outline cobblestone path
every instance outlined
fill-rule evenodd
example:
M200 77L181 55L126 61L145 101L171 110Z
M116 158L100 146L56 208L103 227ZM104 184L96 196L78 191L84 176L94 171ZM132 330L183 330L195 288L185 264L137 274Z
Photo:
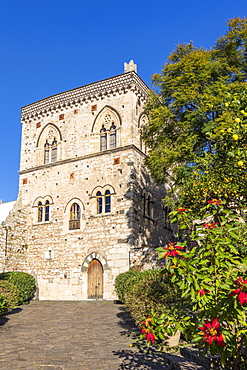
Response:
M87 302L33 301L28 306L23 306L0 318L0 370L9 370L28 369L35 370L61 370L130 370L134 369L157 370L170 369L161 358L139 352L136 347L130 348L132 339L127 335L134 327L128 314L124 311L123 306L109 302Z

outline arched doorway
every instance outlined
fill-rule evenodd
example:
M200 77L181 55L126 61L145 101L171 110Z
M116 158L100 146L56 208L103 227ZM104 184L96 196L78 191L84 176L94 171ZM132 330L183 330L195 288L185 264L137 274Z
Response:
M98 259L93 259L90 263L88 267L88 299L103 299L103 268L101 264Z

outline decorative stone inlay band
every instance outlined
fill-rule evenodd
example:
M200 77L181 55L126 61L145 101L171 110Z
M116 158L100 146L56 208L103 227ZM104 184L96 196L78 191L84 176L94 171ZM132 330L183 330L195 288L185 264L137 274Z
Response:
M116 153L128 150L132 150L136 151L140 154L145 158L146 156L140 149L135 146L136 145L130 144L132 145L127 145L125 146L107 150L78 157L72 158L67 159L47 164L45 164L27 169L21 170L19 172L20 174L24 174L38 170L43 170L50 167L57 166L68 163L76 162L89 159L90 158L98 157L100 156L104 156L107 154L111 155L112 153Z
M109 267L105 258L100 255L99 253L95 252L93 253L92 253L88 256L87 256L82 265L82 269L81 267L82 272L87 271L88 267L90 263L93 259L97 259L101 263L103 270L103 271L108 270L109 270Z
M129 72L103 80L80 87L57 94L38 101L23 107L22 110L22 121L24 121L40 114L44 114L50 111L60 109L64 107L79 104L86 100L90 100L101 96L130 89L137 92L138 95L146 99L149 89L147 85L143 81L134 71Z

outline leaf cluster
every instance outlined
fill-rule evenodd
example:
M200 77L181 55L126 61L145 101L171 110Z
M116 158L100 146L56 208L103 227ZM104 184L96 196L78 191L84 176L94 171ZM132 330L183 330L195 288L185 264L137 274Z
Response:
M236 18L229 21L229 31L217 41L212 49L208 50L197 48L191 43L183 45L178 45L169 57L161 72L153 76L153 82L156 92L152 92L146 107L146 113L150 120L143 129L143 137L150 150L146 163L155 179L160 183L168 182L172 187L170 198L178 197L181 203L197 211L202 202L206 203L208 199L222 194L228 204L236 203L237 208L246 207L247 133L247 76L246 72L247 44L247 19Z

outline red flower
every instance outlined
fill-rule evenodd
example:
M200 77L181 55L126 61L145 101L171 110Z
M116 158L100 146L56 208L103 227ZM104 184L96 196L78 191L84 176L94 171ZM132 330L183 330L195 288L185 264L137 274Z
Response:
M216 228L217 226L216 227L217 223L206 223L202 225L204 226L204 227L208 229L212 228Z
M153 334L151 325L152 319L149 317L144 321L142 323L143 326L140 326L140 328L144 336L148 342L152 342L153 345L156 338L157 339L154 334Z
M189 210L185 208L180 207L176 210L181 213L181 212L188 211L189 211Z
M143 325L147 326L151 323L152 319L153 318L149 317L144 321L142 322L142 326Z
M243 281L242 277L238 277L238 279L234 281L234 284L237 285L237 289L236 289L229 295L232 296L238 295L238 299L241 306L242 305L245 303L247 303L247 279Z
M221 204L221 200L217 199L213 199L209 201L208 202L208 203L216 205L220 205Z
M214 318L212 322L209 322L207 319L206 323L203 324L203 327L198 328L201 330L200 334L202 334L204 338L203 341L208 343L210 346L213 342L217 345L226 346L226 343L224 342L224 338L221 332L220 325L217 318Z
M208 290L200 289L202 290L197 290L197 294L201 294L199 295L202 296L209 292Z
M162 248L167 250L167 252L164 256L164 258L168 257L169 256L173 256L171 257L178 255L176 254L181 254L181 252L176 249L183 249L183 247L179 246L177 246L175 242L171 242L166 246L168 247L164 247Z

